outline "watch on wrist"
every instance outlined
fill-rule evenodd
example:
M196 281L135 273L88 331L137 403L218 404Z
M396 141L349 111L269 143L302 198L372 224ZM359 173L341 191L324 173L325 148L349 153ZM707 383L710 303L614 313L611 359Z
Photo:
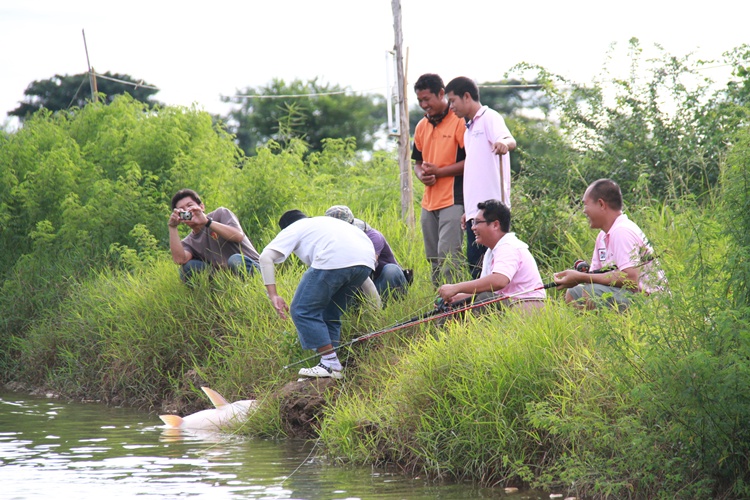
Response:
M205 225L206 228L210 227L211 223L212 225L213 219L211 217L207 217L207 223Z

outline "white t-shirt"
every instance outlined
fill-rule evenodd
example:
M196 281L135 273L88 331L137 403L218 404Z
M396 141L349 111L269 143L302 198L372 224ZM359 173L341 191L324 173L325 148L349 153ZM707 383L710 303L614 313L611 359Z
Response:
M371 241L364 232L353 225L333 217L319 216L296 221L284 229L267 245L266 249L275 250L283 256L273 260L275 264L282 262L293 253L304 263L313 268L323 270L340 269L360 265L366 266L374 270L376 265L375 251Z

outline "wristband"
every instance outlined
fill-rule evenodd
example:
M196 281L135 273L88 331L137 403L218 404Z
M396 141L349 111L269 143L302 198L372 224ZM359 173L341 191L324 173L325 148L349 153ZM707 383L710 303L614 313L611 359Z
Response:
M209 228L213 221L213 219L209 217L207 217L207 223L205 225L206 228Z

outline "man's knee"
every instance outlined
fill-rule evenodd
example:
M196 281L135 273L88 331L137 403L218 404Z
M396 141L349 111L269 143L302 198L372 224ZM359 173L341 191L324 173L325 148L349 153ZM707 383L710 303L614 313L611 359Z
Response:
M233 254L227 261L227 267L234 273L241 276L254 274L258 267L257 263L248 257L242 254Z
M197 273L204 271L209 266L205 262L195 259L193 259L184 264L180 268L180 279L184 282L188 281Z
M397 264L386 264L376 282L376 287L381 296L388 295L400 296L406 293L406 289L408 285L406 277L402 269Z

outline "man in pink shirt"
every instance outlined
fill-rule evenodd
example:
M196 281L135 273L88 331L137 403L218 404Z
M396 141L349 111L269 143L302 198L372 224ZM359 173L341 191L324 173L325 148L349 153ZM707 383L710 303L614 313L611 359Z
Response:
M666 279L654 260L654 251L641 229L622 212L622 194L619 185L610 179L599 179L588 187L583 197L584 213L589 220L591 228L600 229L596 242L589 273L571 269L556 273L553 278L559 289L566 288L566 301L582 309L593 309L604 304L621 309L627 308L631 302L635 293L642 292L647 294L663 290Z
M478 242L488 248L485 254L481 276L477 279L459 283L442 285L437 292L445 302L449 303L487 292L512 296L508 305L523 304L525 309L542 307L546 295L536 262L528 249L528 245L517 238L515 234L510 232L510 209L499 200L491 199L477 204L478 211L472 222L472 229Z
M467 119L466 129L464 133L464 145L466 154L463 173L463 195L465 211L462 222L467 234L467 258L472 277L476 279L480 274L479 262L486 249L476 245L471 228L471 221L477 214L477 204L486 200L495 199L501 201L510 209L510 152L516 148L516 142L501 115L494 110L482 105L479 99L479 89L474 81L466 77L456 77L446 85L445 90L450 106L456 116Z

